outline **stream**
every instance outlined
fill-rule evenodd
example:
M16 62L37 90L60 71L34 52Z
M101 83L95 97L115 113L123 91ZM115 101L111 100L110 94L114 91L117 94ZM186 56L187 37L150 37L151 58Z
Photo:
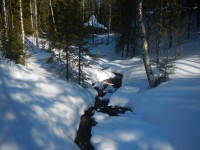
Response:
M107 93L114 93L120 86L121 88L122 80L123 76L120 74L116 74L115 72L115 77L103 81L103 87L104 88L100 89L97 87L95 87L95 89L98 93L97 97L96 95L95 106L93 107L91 107L87 110L85 112L81 117L81 119L75 142L79 147L82 150L94 150L94 148L91 143L90 140L92 135L91 134L92 127L96 125L98 122L95 121L92 117L95 112L95 111L105 113L109 115L110 116L118 116L119 113L124 113L127 111L132 111L131 109L123 107L117 106L108 106L109 100L110 99L102 99L102 97L106 95L105 89L109 86L113 85L111 86L116 90L107 91Z

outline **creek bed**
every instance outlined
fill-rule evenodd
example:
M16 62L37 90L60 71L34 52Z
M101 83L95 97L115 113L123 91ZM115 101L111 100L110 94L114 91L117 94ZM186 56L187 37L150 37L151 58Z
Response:
M81 119L75 142L79 147L82 150L94 150L94 148L91 143L90 141L91 137L91 133L92 127L96 125L97 123L92 117L95 111L105 113L109 115L110 116L118 116L119 113L124 113L127 111L132 111L131 109L123 107L117 106L108 106L109 100L104 100L100 99L106 94L104 91L109 85L112 85L113 88L117 89L121 86L122 82L123 75L115 73L115 77L106 80L105 79L102 90L97 87L95 87L95 88L98 93L97 98L96 96L95 106L93 107L91 107L87 110L85 112L81 117ZM113 91L109 93L112 93L116 91Z

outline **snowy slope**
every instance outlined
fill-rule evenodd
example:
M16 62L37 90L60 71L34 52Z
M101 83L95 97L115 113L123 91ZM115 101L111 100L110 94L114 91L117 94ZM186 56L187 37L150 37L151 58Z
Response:
M121 73L124 75L122 87L113 94L111 96L109 105L118 105L132 108L133 112L127 113L118 117L107 117L103 114L98 114L98 118L102 118L96 126L92 128L92 137L91 141L97 150L124 150L122 149L130 150L134 149L139 150L196 150L200 149L200 129L199 131L200 123L200 45L200 37L190 43L187 43L182 46L183 55L184 57L174 62L175 69L173 74L168 81L163 83L155 88L149 90L149 88L143 64L141 58L135 58L128 60L118 60L106 63L102 65L109 70L114 72Z
M65 149L69 150L75 149L79 149L73 141L76 135L76 131L79 125L80 117L88 107L94 105L95 92L88 89L84 89L76 84L57 79L50 73L45 70L45 62L49 55L48 53L36 50L36 52L27 61L27 67L13 64L11 65L4 61L0 61L0 150L32 150L41 149L52 150Z
M115 117L110 117L107 115L96 111L93 117L99 122L92 130L92 135L91 142L97 150L164 150L200 150L200 130L199 132L200 121L200 38L192 41L181 46L184 57L174 62L175 68L174 74L170 75L170 79L166 82L153 89L149 88L142 60L139 58L134 58L127 60L116 60L120 58L113 53L114 47L114 43L107 45L99 45L91 50L92 54L109 55L97 61L89 57L90 67L84 69L93 84L96 82L97 86L101 86L103 80L113 76L113 72L124 74L122 87L113 94L105 95L110 101L109 105L117 105L129 107L134 111ZM25 150L46 149L50 150L59 149L80 149L73 143L80 120L80 117L86 109L94 104L95 91L83 88L75 84L60 80L45 69L49 66L45 63L50 54L37 50L31 53L32 56L27 60L27 66L16 65L4 60L0 60L0 150Z

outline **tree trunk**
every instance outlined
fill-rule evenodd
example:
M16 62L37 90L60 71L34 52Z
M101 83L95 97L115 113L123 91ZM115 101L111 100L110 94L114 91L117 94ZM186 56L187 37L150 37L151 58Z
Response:
M163 5L163 0L160 0L160 11L157 27L157 35L156 39L157 37L156 42L156 63L159 64L160 62L160 45L161 31L162 18L163 14L163 9L162 11Z
M23 53L24 54L20 56L21 62L22 63L25 65L25 35L24 30L23 15L22 4L22 0L19 0L20 14L20 19L21 31L22 45L23 50L22 48Z
M99 20L100 11L101 5L101 1L99 0L97 2L96 0L97 6L97 20ZM99 34L100 30L99 32L99 27L97 30L97 34Z
M9 42L8 33L8 14L6 6L7 6L5 2L5 0L3 0L3 15L4 19L3 28L3 32L1 41L3 48L3 56L7 56L9 52L8 51L8 40Z
M68 43L68 23L67 14L68 16L67 12L68 14L67 2L65 2L65 45L66 59L66 77L69 82L69 61L70 63L69 58L69 50L68 47L69 49L68 45L69 41Z
M200 25L200 1L198 0L197 4L198 6L197 19L197 27L199 27Z
M109 14L108 27L108 41L107 41L109 45L110 41L110 37L111 27L111 19L112 15L111 17L112 13L112 8L110 2L109 5Z
M94 23L94 19L92 19L92 29L93 35L92 33L93 45L95 42L95 30Z
M10 26L13 30L14 26L13 16L12 5L12 1L10 0L9 6L10 4L9 8L10 10L11 24Z
M127 39L126 45L127 43L126 52L126 59L129 55L131 43L132 41L131 42L132 30L132 26L134 22L133 23L133 18L134 6L134 2L132 1L130 1L130 6L133 6L131 7L130 7L127 16L128 14L127 27L127 31L126 36L127 34L127 38L126 41Z
M35 22L35 34L36 42L36 46L39 47L39 40L38 42L39 34L38 23L38 19L37 6L37 0L34 0L35 10L34 16Z
M82 19L84 22L85 16L85 0L82 0Z
M191 4L189 5L191 5L189 9L191 10L189 10L188 23L188 32L187 37L189 40L190 36L191 25L192 15L192 10L193 8Z
M56 31L55 21L54 14L52 6L52 2L53 1L49 0L49 3L52 17L54 27L54 31Z
M169 48L172 48L173 44L173 37L172 33L173 35L171 22L168 28L168 37L169 41L168 45L169 43Z
M19 0L20 8L20 18L21 30L22 42L24 48L25 38L24 27L23 18L22 5L22 4L21 0ZM23 52L25 52L25 50L23 47Z
M4 28L7 29L8 29L8 16L6 6L5 0L3 0L3 6L4 20Z
M136 17L133 17L134 18L134 22L133 35L134 36L133 39L133 50L132 48L133 57L135 57L136 53L137 38L137 21ZM136 8L137 4L137 2L136 0L134 4L135 4L134 10L135 16L137 15L137 6Z
M146 31L143 20L142 7L143 0L137 0L137 17L140 30L142 46L142 55L145 68L149 84L151 88L155 86L155 80L151 67L150 60L148 52L148 45Z
M78 84L81 85L81 46L79 46L79 54L78 67Z
M32 0L30 0L30 15L31 27L32 31L34 29L33 22L33 11L32 4Z

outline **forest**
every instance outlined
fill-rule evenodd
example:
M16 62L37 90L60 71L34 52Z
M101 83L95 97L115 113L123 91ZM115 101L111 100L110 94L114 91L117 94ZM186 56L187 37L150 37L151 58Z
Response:
M200 149L199 139L200 135L198 128L200 124L200 15L200 0L156 0L152 1L146 0L1 0L0 5L0 127L0 150L56 149L113 150L131 149L142 150L195 150Z

